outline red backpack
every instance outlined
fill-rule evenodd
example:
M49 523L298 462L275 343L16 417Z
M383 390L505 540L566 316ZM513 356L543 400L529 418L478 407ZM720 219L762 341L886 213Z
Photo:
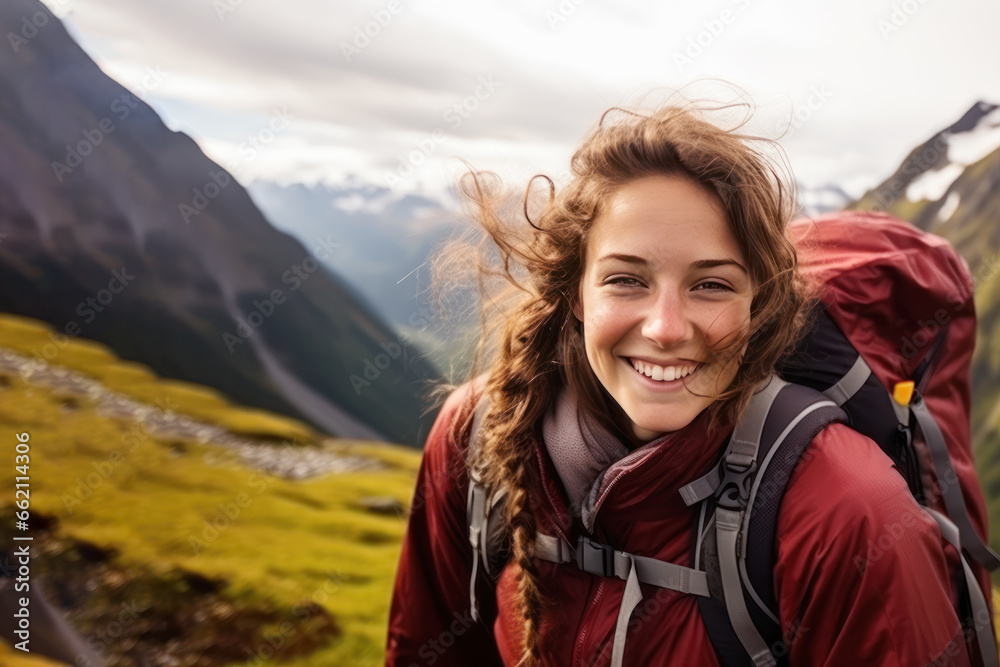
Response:
M694 531L693 569L621 552L583 537L575 546L541 533L537 536L536 557L573 565L593 574L643 582L698 596L699 610L723 665L765 667L787 663L787 649L778 620L773 581L775 530L781 498L801 453L820 430L833 421L841 421L874 440L894 462L919 504L937 521L947 548L956 551L953 600L975 665L999 666L990 607L990 571L1000 566L1000 559L986 543L987 515L971 452L969 375L976 334L972 279L967 264L947 241L883 213L843 212L792 222L788 235L797 246L802 273L823 285L822 303L813 314L809 334L754 397L714 469L680 490L687 505L701 504ZM471 469L468 504L469 536L476 556L469 593L475 615L475 581L480 562L488 576L497 577L506 551L497 528L504 494L491 494ZM612 664L621 664L626 633L616 633ZM643 567L616 568L622 557ZM477 426L474 422L470 449L476 447ZM487 407L478 406L476 423Z

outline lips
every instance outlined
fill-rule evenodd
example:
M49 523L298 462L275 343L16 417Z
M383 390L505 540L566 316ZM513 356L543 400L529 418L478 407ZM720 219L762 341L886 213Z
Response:
M694 362L688 362L671 366L662 366L634 358L625 358L635 371L655 381L662 382L671 382L682 379L689 376L701 368L702 364Z

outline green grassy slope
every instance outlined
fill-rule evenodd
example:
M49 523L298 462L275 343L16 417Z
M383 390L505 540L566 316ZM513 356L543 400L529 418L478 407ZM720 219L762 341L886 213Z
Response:
M248 467L233 450L191 440L155 436L130 421L102 415L92 400L33 384L16 373L0 371L0 434L30 433L31 523L37 554L32 572L51 600L58 596L72 608L68 617L80 631L101 646L103 634L127 608L140 609L106 650L110 665L128 665L144 650L162 651L173 633L172 654L181 659L203 654L199 665L245 664L254 655L283 657L283 664L303 667L334 664L375 665L382 661L389 596L405 521L401 508L409 503L420 453L411 449L374 443L329 441L294 420L232 405L215 392L183 383L161 381L138 365L118 360L101 345L76 339L59 356L68 367L89 373L117 391L267 442L371 459L381 464L380 470L326 475L296 482ZM0 348L27 353L47 340L46 326L18 317L0 316ZM14 508L6 500L0 534L9 545ZM0 466L0 486L13 489L14 466ZM2 664L39 664L35 662L14 663L0 651ZM380 498L374 510L363 499Z

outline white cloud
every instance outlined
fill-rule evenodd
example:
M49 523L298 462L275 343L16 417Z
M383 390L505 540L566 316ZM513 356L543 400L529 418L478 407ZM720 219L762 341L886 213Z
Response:
M280 4L243 0L219 20L211 1L187 0L157 3L122 0L60 0L72 3L68 21L90 54L113 77L133 87L147 68L161 67L170 77L143 95L174 127L190 133L214 156L226 156L276 108L287 107L297 121L246 169L253 178L335 182L350 174L379 183L414 147L413 141L440 128L448 137L403 187L441 187L451 180L445 156L462 156L485 168L501 165L526 174L563 168L576 142L608 106L630 102L649 89L677 87L697 77L716 76L744 86L772 119L808 107L812 87L824 86L834 94L814 109L783 141L798 179L810 185L837 181L853 193L886 177L913 146L953 121L978 99L1000 100L1000 80L987 74L1000 59L992 28L1000 22L1000 7L973 2L925 3L886 38L878 23L893 15L892 1L847 0L834 6L783 1L725 0L706 4L626 2L614 4L562 0L466 3L455 0L398 1L400 10L386 21L388 0L334 3L323 0L289 0ZM481 77L492 77L502 85L454 127L444 114L476 91ZM373 37L348 63L341 47L367 28ZM701 50L681 69L676 57L694 42Z

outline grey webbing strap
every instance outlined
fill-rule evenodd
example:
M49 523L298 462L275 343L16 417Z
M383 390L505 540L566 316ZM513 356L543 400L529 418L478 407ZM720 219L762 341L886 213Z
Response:
M634 561L635 570L640 582L649 584L683 593L709 597L709 592L706 572L651 558L627 555Z
M724 459L727 463L743 464L749 467L756 458L763 431L764 423L774 401L780 391L787 383L773 374L765 386L753 395L745 414L736 426Z
M467 509L469 520L469 540L473 550L473 562L470 580L470 607L472 616L475 621L481 620L479 616L475 589L479 563L481 559L481 551L480 546L486 512L486 490L478 481L474 481L470 476Z
M718 507L715 512L716 528L720 573L726 606L732 626L744 648L756 667L775 667L777 662L751 619L746 605L737 562L737 537L743 518L743 512Z
M558 563L569 563L573 558L573 550L562 538L547 535L537 531L535 545L535 556L548 561Z
M680 488L680 494L687 506L691 506L714 494L720 485L722 478L722 461L714 467L707 474Z
M957 475L951 463L950 456L942 432L928 409L925 400L921 399L909 404L924 435L925 440L931 452L936 475L943 497L948 517L958 528L962 547L979 563L992 571L1000 567L1000 558L980 537L971 524Z
M627 555L630 565L619 613L617 618L613 644L611 667L621 667L623 663L624 648L627 636L627 625L635 608L642 599L642 595L634 559L631 555Z
M691 506L714 494L721 485L724 474L724 466L727 461L741 465L749 466L756 457L765 419L775 398L780 390L786 383L776 376L772 376L766 387L755 394L745 416L736 427L723 457L717 465L704 475L682 487L679 492L687 506Z
M482 558L483 548L487 535L485 530L488 510L487 491L478 472L472 466L468 466L469 484L467 502L467 516L469 524L469 540L473 550L473 561L470 579L470 603L471 615L475 621L480 621L475 588L478 573L479 563ZM479 429L483 417L488 407L488 401L481 397L476 406L472 421L466 457L467 463L472 461L480 439Z
M749 527L753 508L763 479L768 468L775 455L780 451L782 445L791 432L808 416L817 410L835 406L832 401L821 400L806 407L790 421L774 442L758 466L750 491L748 504L743 518L740 538L738 542L741 548L738 558L739 567L746 589L761 611L775 623L780 624L779 620L774 613L761 599L746 571L745 559L747 555Z
M496 533L503 530L503 526L491 524L489 519L493 516L496 506L507 496L507 489L501 489L487 498L483 520L480 540L481 548L481 558L483 567L487 574L494 578L497 573L490 569L496 565L492 561L496 555L491 551L491 547L496 548L502 540L502 536Z
M560 538L537 532L534 555L541 559L557 563L574 563L581 569L591 574L627 580L634 569L639 582L683 593L709 597L709 593L706 573L702 571L649 557L639 556L613 549L607 545L600 544L581 536L575 549Z
M642 599L640 582L684 593L709 597L709 592L706 572L647 557L639 556L613 549L607 545L596 543L581 535L576 550L560 538L537 532L535 544L535 557L557 563L575 563L581 570L600 576L614 576L627 581L618 615L613 642L611 667L621 667L627 635L628 623L635 608Z
M945 516L930 508L924 507L925 511L936 521L944 538L955 548L961 559L972 609L972 617L973 627L984 663L984 667L1000 667L1000 659L993 634L991 618L984 594L977 579L961 549L960 540L960 532L957 526Z
M857 359L849 371L835 384L822 392L835 401L838 406L842 406L861 389L867 381L872 372L870 368L859 354Z
M717 498L715 513L716 541L720 576L726 608L733 629L755 667L776 667L776 660L751 618L746 605L740 573L741 545L740 532L744 519L745 505L737 508L737 500L728 496L724 488L721 496ZM725 456L724 483L730 475L735 475L738 483L739 477L748 474L757 458L765 421L778 394L787 383L776 376L772 376L765 387L754 394L746 411L735 429ZM743 473L739 472L739 467L745 467Z

